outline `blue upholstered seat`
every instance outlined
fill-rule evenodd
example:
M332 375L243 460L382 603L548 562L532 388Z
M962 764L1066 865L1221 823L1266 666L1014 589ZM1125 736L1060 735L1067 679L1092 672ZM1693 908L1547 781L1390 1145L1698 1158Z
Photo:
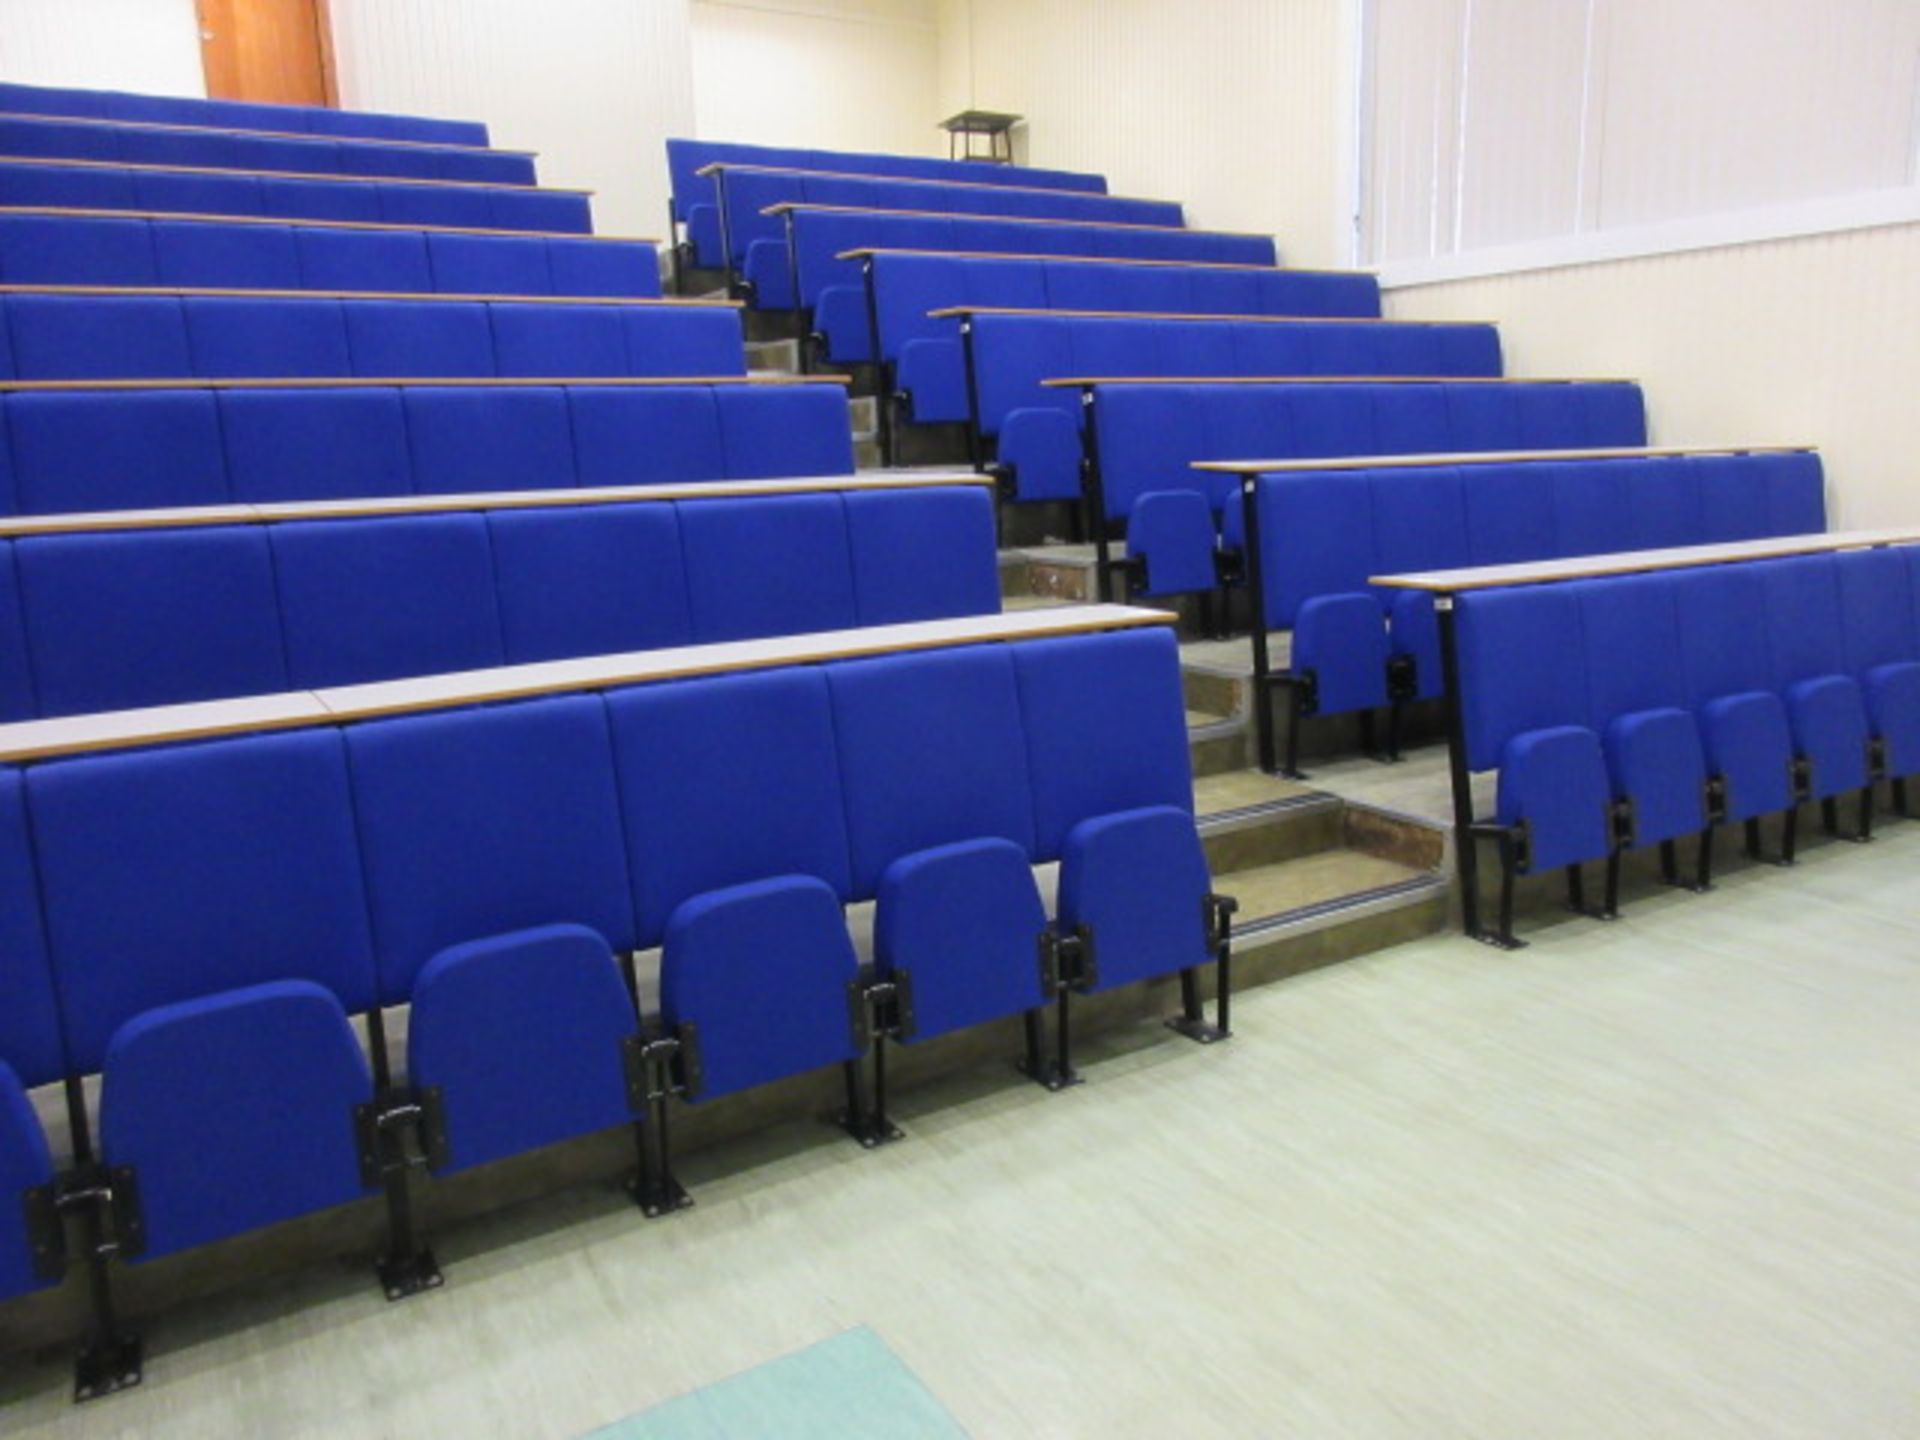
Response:
M457 944L437 953L421 970L414 986L408 1032L409 1081L438 1092L446 1155L442 1170L455 1171L537 1149L561 1140L627 1123L634 1118L625 1089L623 1043L636 1033L636 1014L602 936L579 924L551 924Z
M1084 930L1092 937L1093 990L1105 990L1204 964L1211 960L1206 901L1211 888L1206 861L1190 810L1177 805L1145 807L1099 815L1079 822L1066 835L1060 870L1059 922L1068 933Z
M1501 826L1524 830L1528 841L1523 872L1540 872L1603 858L1613 849L1610 783L1599 737L1583 726L1559 726L1520 732L1508 742L1500 759L1496 815Z

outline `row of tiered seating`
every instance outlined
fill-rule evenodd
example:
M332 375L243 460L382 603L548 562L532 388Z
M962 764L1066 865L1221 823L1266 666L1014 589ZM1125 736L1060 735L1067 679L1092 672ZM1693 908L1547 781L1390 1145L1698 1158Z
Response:
M0 418L8 443L0 448L0 513L38 516L105 510L341 499L369 496L583 488L853 473L854 459L845 390L837 383L673 380L563 384L297 382L194 385L191 381L0 391Z
M883 363L901 387L914 395L914 414L960 419L953 396L965 394L960 332L965 313L990 309L1152 313L1168 316L1208 315L1378 318L1381 304L1376 278L1357 272L1320 272L1273 268L1270 250L1263 264L1184 263L1170 260L1109 260L1091 256L1002 255L886 249L858 251L864 274L858 286L829 286L813 307L813 328L830 363Z
M266 514L178 511L138 516L119 529L79 521L66 530L42 521L11 540L0 523L0 722L340 685L580 656L999 612L992 497L980 486L819 481L688 500L629 491L556 507L549 492L368 506L344 519L338 506L281 506Z
M1082 448L1083 405L1077 393L1045 383L1062 377L1223 378L1284 376L1494 378L1503 374L1498 330L1487 324L1229 317L1186 319L1037 312L1001 313L973 311L965 321L966 417L983 444L990 441L1014 499L1076 500Z
M0 212L0 286L48 286L183 287L499 295L651 298L661 295L658 255L652 242L577 236L475 232L334 224L290 225L257 219L201 220L158 215L93 215L16 210Z
M1286 459L1513 450L1645 446L1646 421L1640 388L1626 381L1517 380L1364 382L1325 381L1105 382L1091 379L1048 382L1081 390L1090 409L1087 464L1036 494L1051 497L1082 487L1096 523L1101 584L1105 585L1115 567L1107 548L1105 525L1123 523L1135 581L1153 595L1209 590L1218 583L1219 524L1239 486L1233 477L1195 469L1196 463L1246 455ZM1022 478L1023 493L1036 480Z
M766 276L748 275L753 284L752 304L762 310L797 310L816 318L823 304L843 315L845 303L825 298L839 286L857 291L862 283L862 262L865 251L883 249L1032 256L1050 255L1116 259L1269 266L1276 262L1271 237L1149 226L1071 223L1055 221L791 206L784 211L793 262L789 287L784 268Z
M1072 191L959 181L896 179L800 170L774 170L726 165L713 167L728 267L757 287L788 288L792 279L784 216L789 207L815 207L1125 225L1184 229L1183 207L1173 202Z
M1514 877L1607 860L1606 916L1616 912L1621 852L1658 844L1667 876L1677 879L1674 845L1691 836L1700 840L1696 886L1709 883L1713 826L1744 823L1750 851L1758 857L1762 817L1785 815L1784 858L1791 859L1799 804L1821 801L1829 830L1838 830L1837 800L1858 795L1858 836L1870 834L1876 781L1920 775L1920 548L1906 545L1569 582L1467 590L1456 596L1463 761L1473 771L1499 770L1497 817L1474 830L1500 845L1504 892L1496 940L1511 945Z
M1443 694L1437 623L1430 594L1370 588L1371 576L1750 540L1825 530L1824 472L1818 456L1808 451L1490 458L1466 464L1377 462L1259 474L1243 491L1233 556L1253 593L1253 632L1292 631L1291 663L1279 672L1265 664L1266 644L1255 646L1262 765L1273 769L1276 751L1265 691L1282 688L1290 717L1282 773L1297 775L1301 723L1306 717L1390 709Z
M538 183L532 154L463 147L289 136L115 122L28 117L0 112L0 155L208 169L462 181L529 186Z
M491 144L486 124L479 122L340 110L326 107L271 104L9 83L0 84L0 113L44 115L133 124L153 124L285 134L308 134L484 148Z
M516 185L493 185L440 181L390 181L336 176L292 177L269 172L256 173L3 158L0 162L0 205L95 210L185 213L208 216L262 216L288 220L351 221L411 226L430 225L556 233L592 233L589 199L587 192Z
M0 1028L0 1168L28 1199L0 1216L0 1280L13 1292L55 1278L63 1260L56 1210L85 1220L83 1253L103 1298L109 1257L139 1264L386 1189L391 1229L382 1278L391 1296L440 1283L407 1208L411 1145L438 1176L598 1130L632 1125L641 1154L640 1200L651 1212L677 1204L663 1134L669 1099L701 1102L830 1065L846 1066L855 1130L867 1144L888 1136L879 1047L1024 1013L1042 1079L1068 1081L1067 998L1179 971L1197 1012L1197 969L1227 958L1229 906L1211 892L1196 831L1174 640L1159 626L634 685L571 680L566 694L477 708L450 697L422 714L355 724L387 702L381 686L292 732L47 760L0 774L7 1006ZM76 1167L58 1180L20 1086L99 1075L97 1133L78 1084L68 1088ZM632 955L658 949L659 1003L642 1011ZM93 1343L95 1372L130 1353L107 1311ZM864 968L844 907L874 901L870 968ZM388 1053L383 1010L410 1006L406 1055ZM1039 1067L1039 1011L1058 1009L1062 1049ZM1051 919L1033 867L1060 865ZM872 1049L876 1067L872 1112L855 1068Z
M670 187L670 234L678 244L684 232L685 259L689 265L712 269L726 269L727 257L722 238L717 189L710 167L719 165L744 165L775 169L817 171L895 178L960 181L1097 194L1106 193L1106 179L1100 175L1022 167L996 167L925 157L827 151L672 138L665 145Z
M0 294L0 378L23 380L291 377L330 378L745 375L746 361L739 313L729 304L680 301L471 300L463 297L235 296L205 293L155 295L29 293Z

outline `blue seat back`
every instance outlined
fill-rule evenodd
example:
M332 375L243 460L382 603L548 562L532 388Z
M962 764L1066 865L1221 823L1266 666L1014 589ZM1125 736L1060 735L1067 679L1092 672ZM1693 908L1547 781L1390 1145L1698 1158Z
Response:
M517 664L588 654L608 654L693 643L694 634L679 522L672 504L499 511L487 516L507 663Z
M434 515L359 520L298 522L274 527L271 534L290 681L295 688L307 689L501 665L505 659L485 520L476 515Z
M683 901L708 891L783 876L813 876L844 900L852 894L849 847L827 681L818 670L796 668L638 687L608 695L640 946L658 945L674 911Z
M1019 688L1009 647L993 646L881 657L831 666L826 673L832 700L856 895L874 895L887 866L901 857L941 845L988 838L1011 840L1030 856L1034 850L1034 815Z
M1082 820L1149 806L1192 808L1192 773L1178 674L1178 649L1172 631L1159 627L1122 634L1042 640L1016 647L1014 658L1027 741L1028 770L1033 782L1036 855L1042 861L1058 858L1068 833Z
M12 445L13 474L19 513L32 514L218 504L232 498L227 482L214 394L203 389L119 394L110 391L7 394L4 402Z
M1584 582L1567 587L1577 598L1587 671L1588 726L1602 734L1613 720L1638 712L1688 705L1687 669L1681 634L1675 584L1669 575L1649 574Z
M341 735L327 729L168 749L80 758L39 765L26 776L29 811L45 901L48 937L69 1062L79 1072L98 1070L121 1024L153 1008L264 982L299 978L323 986L349 1011L364 1010L375 997L372 955Z
M680 509L681 539L686 560L696 640L701 643L754 638L779 630L816 631L850 628L858 623L844 508L838 495L796 495L686 502Z
M556 387L517 387L506 389L424 386L401 391L411 458L412 489L423 494L568 487L576 482L567 394Z
M13 542L40 714L58 715L278 692L288 688L267 538L261 527L241 526L172 531L37 536Z
M535 926L569 922L590 927L616 952L634 947L634 927L607 713L601 697L584 694L497 707L406 717L348 728L346 742L382 997L387 1004L410 1000L418 973L435 954L448 947Z
M65 1056L42 918L42 906L28 826L24 781L18 770L0 768L0 990L8 999L0 1009L0 1065L8 1066L19 1081L32 1088L55 1080L65 1074Z
M1565 585L1470 591L1456 598L1461 694L1466 756L1469 768L1478 772L1499 767L1508 740L1525 732L1569 725L1585 725L1591 712L1582 612L1578 595Z
M1836 555L1835 568L1840 591L1846 666L1851 673L1863 677L1879 666L1920 660L1920 624L1916 620L1914 594L1906 558L1896 550L1884 548Z
M485 148L489 143L487 127L479 122L339 110L328 107L271 104L9 83L0 86L0 109L10 113L274 132L350 136Z
M310 389L229 389L215 395L231 497L242 504L402 495L412 491L407 425L399 391L381 388Z

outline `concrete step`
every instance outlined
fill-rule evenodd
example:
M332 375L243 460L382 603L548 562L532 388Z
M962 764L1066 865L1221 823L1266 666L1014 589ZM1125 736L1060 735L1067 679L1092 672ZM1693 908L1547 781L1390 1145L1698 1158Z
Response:
M878 421L877 402L872 396L856 396L849 399L849 413L850 423L856 434L864 438L877 438Z
M750 373L775 374L798 374L801 368L800 341L793 339L773 339L769 340L748 340L745 345L747 368Z

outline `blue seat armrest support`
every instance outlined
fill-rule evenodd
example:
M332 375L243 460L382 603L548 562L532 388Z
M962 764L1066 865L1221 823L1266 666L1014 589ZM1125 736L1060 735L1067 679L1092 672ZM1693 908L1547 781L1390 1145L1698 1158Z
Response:
M787 245L783 239L761 238L749 244L741 272L750 287L750 305L757 310L793 310L798 303Z
M815 303L812 321L813 332L822 338L826 358L833 364L865 363L874 359L869 329L865 290L860 286L834 285L822 290Z
M1128 557L1135 590L1152 596L1212 591L1218 586L1216 530L1213 514L1205 496L1196 490L1145 492L1136 500L1127 528Z
M1033 407L1012 410L1002 423L997 450L998 463L1006 472L1009 498L1023 502L1075 501L1081 498L1083 446L1080 431L1072 416L1058 409Z
M895 390L906 398L910 417L917 423L962 423L970 418L963 348L958 337L939 336L911 338L904 343L894 371Z

